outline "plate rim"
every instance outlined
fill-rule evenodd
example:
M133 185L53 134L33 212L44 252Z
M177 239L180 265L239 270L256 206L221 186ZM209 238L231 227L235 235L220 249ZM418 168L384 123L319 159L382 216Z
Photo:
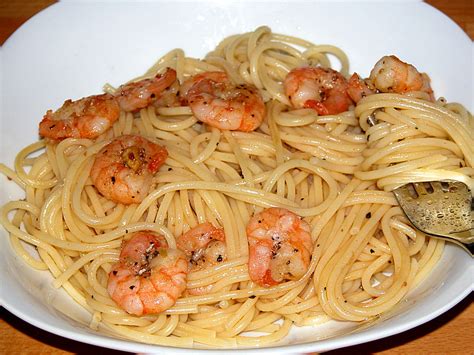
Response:
M11 304L5 302L4 298L0 295L0 303L5 309L19 318L36 327L57 335L73 340L85 343L103 347L103 341L110 342L123 342L125 346L128 342L135 348L142 345L155 348L157 350L171 351L175 352L177 350L187 352L193 351L208 352L222 351L222 349L209 350L201 349L173 348L134 342L133 340L126 340L111 338L101 334L90 334L86 337L93 337L94 341L78 339L73 332L71 336L57 334L62 331L59 327L49 329L41 322L17 309ZM380 339L400 333L423 324L437 317L453 307L470 294L473 290L472 284L470 289L468 288L463 292L442 308L436 310L425 316L421 322L414 326L409 324L405 327L402 326L390 332L386 332L383 336L370 339L363 339L359 342L341 346L340 347L350 346ZM278 348L286 349L306 351L314 349L313 343L307 343L303 344L290 344L277 347L271 347L246 349L242 348L236 349L226 349L236 352L242 351L247 353L267 351L275 352ZM47 12L54 8L73 3L77 4L86 1L76 0L67 0L56 3L50 5L26 21L19 29L29 26L34 21L36 21ZM0 48L0 78L3 78L3 68L2 56L9 45L18 35L18 29L10 36ZM431 5L418 0L404 0L399 1L389 1L396 3L404 2L421 3L425 6L442 14L447 18L463 32L467 38L469 38L459 25L454 22L446 15ZM324 339L316 343L331 342L348 336L346 335L334 338ZM106 346L114 349L121 350L125 349L124 347L116 348L111 343ZM169 0L156 0L153 2L169 2ZM261 2L274 2L271 0L261 0ZM0 114L4 111L0 105ZM369 1L359 1L366 4ZM132 1L122 1L120 2L127 3ZM186 1L193 3L198 1ZM0 128L2 119L0 116ZM104 1L107 3L113 1ZM229 0L230 3L235 1Z

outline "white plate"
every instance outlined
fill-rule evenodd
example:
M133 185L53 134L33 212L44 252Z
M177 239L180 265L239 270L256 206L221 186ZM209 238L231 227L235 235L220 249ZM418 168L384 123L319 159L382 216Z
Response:
M430 74L435 94L473 107L473 60L472 43L459 27L438 11L423 3L414 1L392 2L310 2L254 1L168 2L164 1L135 4L128 2L63 2L50 7L27 22L7 41L1 50L2 101L0 125L0 160L11 166L19 149L37 139L38 122L47 109L59 107L65 98L78 98L100 92L105 81L117 85L144 72L157 58L172 48L181 47L191 56L201 57L227 35L251 30L263 24L269 25L275 32L291 34L319 43L329 43L341 47L349 56L352 70L366 75L377 59L386 54L395 54ZM367 329L359 329L353 324L341 332L341 325L332 323L311 329L294 329L288 338L277 348L258 349L258 353L318 352L367 342L401 332L426 322L452 307L470 293L473 287L474 266L471 258L457 247L448 246L437 268L422 285L409 296L390 316ZM28 269L12 252L5 231L0 229L0 247L1 305L29 323L58 335L95 345L134 352L163 352L170 349L115 339L93 332L80 323L87 321L87 315L77 310L76 321L64 317L57 309L77 309L64 294L52 288L49 275ZM13 183L2 181L0 187L0 204L22 195ZM320 341L329 335L334 337Z

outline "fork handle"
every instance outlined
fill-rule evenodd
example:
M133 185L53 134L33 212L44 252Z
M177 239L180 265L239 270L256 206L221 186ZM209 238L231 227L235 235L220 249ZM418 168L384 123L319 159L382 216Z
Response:
M454 241L463 248L470 253L471 257L474 257L474 228L471 228L471 229L460 232L452 233L445 236L447 237Z
M448 237L456 240L465 245L473 244L474 242L474 228L471 228L471 229L460 232L451 233L446 235L444 235Z

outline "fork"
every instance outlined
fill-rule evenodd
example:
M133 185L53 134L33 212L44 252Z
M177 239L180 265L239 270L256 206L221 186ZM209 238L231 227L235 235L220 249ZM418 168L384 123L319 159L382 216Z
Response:
M458 181L428 181L430 182L412 183L406 184L394 190L393 192L400 206L412 224L421 231L431 236L446 240L458 244L470 253L471 257L474 257L474 221L473 216L474 206L471 192L466 184Z

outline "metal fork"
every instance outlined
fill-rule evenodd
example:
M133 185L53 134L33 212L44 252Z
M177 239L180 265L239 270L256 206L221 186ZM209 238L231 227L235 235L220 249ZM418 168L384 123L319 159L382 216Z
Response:
M415 183L406 184L394 190L393 192L400 206L412 224L421 231L431 236L446 240L457 244L470 253L471 257L474 257L474 219L473 215L474 207L472 194L467 185L458 181L431 181L427 182ZM374 113L368 117L367 122L370 126L374 126L377 122Z
M432 181L428 182L414 183L404 185L398 188L393 191L402 209L412 224L418 229L428 235L456 243L462 247L474 257L474 221L473 216L474 206L471 192L465 183L457 181Z

